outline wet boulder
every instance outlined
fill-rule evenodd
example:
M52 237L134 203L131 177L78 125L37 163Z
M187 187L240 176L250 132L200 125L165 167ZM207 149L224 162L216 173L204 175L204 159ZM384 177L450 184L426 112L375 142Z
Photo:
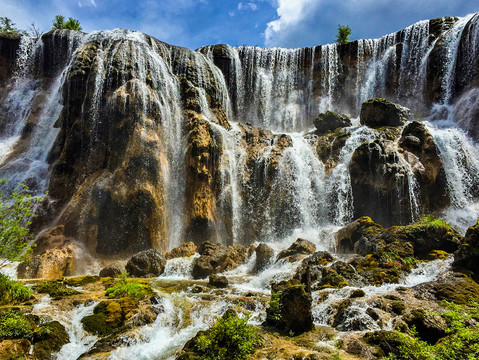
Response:
M39 328L35 329L34 334L34 341L33 354L36 359L48 359L52 358L52 355L56 353L66 344L70 342L69 336L64 326L57 321L53 321L41 325Z
M327 252L323 251L319 251L304 259L301 264L297 269L295 274L293 278L299 280L303 284L305 284L307 292L311 292L311 286L323 276L323 270L326 265L334 260L333 256Z
M228 286L228 278L227 280L226 276L221 276L214 274L213 274L209 276L209 284L211 287L220 288L227 288Z
M265 269L266 267L271 261L274 256L274 251L271 247L264 243L260 243L256 248L255 250L256 256L256 261L254 269L254 273L258 273Z
M166 261L162 254L159 250L149 249L140 252L134 255L128 262L125 268L131 276L137 277L154 276L158 276L162 274L166 265Z
M369 238L372 234L381 232L383 229L381 225L377 224L369 217L363 216L344 227L335 234L336 250L339 253L358 253L364 255L374 252L377 244L373 241L369 241Z
M267 312L266 325L276 326L279 330L288 333L292 332L296 335L312 330L314 326L312 314L312 297L305 289L305 285L294 281L283 281L272 285L271 290L271 300Z
M336 130L338 128L348 127L351 126L351 122L350 118L346 115L336 113L332 111L327 111L326 113L322 113L318 115L318 116L313 122L316 129L316 134L321 135L327 133L327 132Z
M371 216L378 223L384 226L403 225L412 221L414 208L411 206L414 194L410 193L410 166L398 151L391 140L378 138L373 141L364 143L355 149L349 164L354 211L354 217Z
M193 267L192 274L195 279L205 278L212 274L220 273L227 270L231 270L242 264L246 263L254 250L254 247L246 247L238 245L228 247L224 245L216 243L212 243L207 241L199 246L198 251L200 257L195 260Z
M453 266L473 272L473 278L479 283L479 221L473 226L469 227L463 240L458 250L455 255Z
M406 151L404 154L405 159L409 162L418 182L419 188L419 197L421 208L424 213L430 213L440 211L449 205L449 198L447 182L444 166L437 147L432 136L424 124L418 121L413 121L405 127L399 140L399 146Z
M307 240L299 238L287 249L279 252L277 260L285 259L283 260L290 262L294 262L314 253L316 249L316 245L313 243Z
M197 250L197 246L192 242L186 242L188 243L184 243L168 252L165 254L165 258L168 259L184 257L189 257L194 256Z
M119 276L122 272L124 268L120 263L112 263L101 270L99 274L100 277L115 277Z
M360 124L373 128L385 127L386 126L395 127L404 125L410 117L410 109L394 103L390 102L383 98L377 98L368 100L362 104L360 114Z

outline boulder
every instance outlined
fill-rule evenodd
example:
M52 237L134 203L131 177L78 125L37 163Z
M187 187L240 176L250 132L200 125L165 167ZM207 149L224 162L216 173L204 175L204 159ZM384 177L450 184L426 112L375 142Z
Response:
M283 259L289 262L293 262L297 261L306 256L314 253L316 249L316 245L313 243L307 240L299 238L287 249L282 251L278 254L277 260Z
M228 287L228 278L227 280L226 276L220 276L215 274L211 274L209 277L209 284L211 287L220 288L224 288Z
M267 265L271 262L273 257L274 257L274 251L271 247L264 243L260 243L256 248L255 251L256 255L256 259L255 266L253 272L258 273L265 269Z
M306 291L311 293L311 286L323 276L323 270L326 265L334 260L333 256L327 252L323 251L319 251L310 256L304 259L301 264L297 269L295 274L293 278L298 280L306 286Z
M69 336L64 326L57 321L53 321L41 325L41 326L34 331L34 341L33 354L36 359L51 359L55 353L56 353L66 344L70 342Z
M104 268L99 272L99 276L102 277L116 277L121 274L124 269L124 267L119 263L112 263Z
M312 313L312 295L305 291L305 285L292 281L283 281L272 285L271 290L271 299L269 308L267 308L267 315L266 324L274 326L280 330L288 333L293 332L295 336L311 330L314 328Z
M440 339L446 336L446 330L448 326L444 319L441 316L432 314L420 308L411 310L408 314L403 317L403 319L410 328L415 327L419 337L430 344L434 344Z
M362 104L360 114L360 124L373 128L385 127L386 126L395 127L404 125L410 117L410 109L394 103L390 102L383 98L377 98L368 100Z
M131 276L137 277L154 276L158 276L162 274L166 265L166 261L162 254L159 250L149 249L140 252L134 255L128 262L125 268Z
M316 134L321 135L327 133L327 132L336 130L338 128L348 127L351 126L351 122L350 118L346 115L336 113L332 111L327 111L326 113L322 113L318 115L318 116L313 122L316 129Z
M455 255L453 266L472 272L472 275L476 282L479 282L479 221L475 225L468 228L460 246L458 250Z
M358 253L364 255L374 252L375 248L375 243L369 243L364 235L367 229L370 229L368 233L375 232L379 232L383 229L381 225L377 224L369 217L363 216L344 227L335 234L336 248L336 252L341 253Z
M254 249L253 247L246 247L238 245L228 247L224 245L210 242L204 242L198 249L200 257L195 260L193 267L192 274L195 279L205 278L212 274L216 274L227 270L231 270L242 264L246 263L248 259L251 255Z
M17 339L13 340L4 340L0 342L0 360L6 360L26 358L28 356L31 345L30 341L26 339Z
M197 246L192 242L186 242L188 243L184 243L168 252L165 254L165 258L168 259L184 257L189 257L194 256L197 250Z

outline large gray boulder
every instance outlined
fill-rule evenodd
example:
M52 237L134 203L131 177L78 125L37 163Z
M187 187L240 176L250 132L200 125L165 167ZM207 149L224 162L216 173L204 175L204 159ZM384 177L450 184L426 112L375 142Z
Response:
M373 128L377 128L387 126L395 127L404 125L410 117L410 109L388 101L383 98L376 98L368 100L362 104L360 115L360 124Z
M316 128L316 133L320 135L328 132L329 131L333 131L339 128L347 127L351 126L351 120L347 115L341 114L336 113L332 111L327 111L326 113L322 113L318 115L318 116L313 122Z
M150 276L158 276L162 274L166 265L166 261L162 254L159 250L149 249L140 252L134 255L128 262L126 266L126 270L128 271L131 276L141 277Z

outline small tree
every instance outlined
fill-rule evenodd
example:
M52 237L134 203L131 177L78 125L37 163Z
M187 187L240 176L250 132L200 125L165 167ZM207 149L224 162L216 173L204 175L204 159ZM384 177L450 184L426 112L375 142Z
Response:
M71 18L70 16L66 22L64 16L60 15L56 15L53 24L52 30L59 29L67 29L81 31L82 29L79 20Z
M339 24L338 27L338 32L336 36L336 43L341 45L342 44L346 44L350 42L350 38L349 37L351 34L351 30L349 26L350 25L343 26Z
M10 18L6 17L0 17L0 32L10 32L17 33L19 32L17 28L16 29L15 24Z
M29 187L22 185L19 191L15 191L9 195L0 190L0 268L6 265L7 261L21 261L32 249L30 243L32 239L32 235L29 230L31 224L31 220L34 216L33 207L42 198L30 195L27 191ZM1 184L6 184L6 180L1 180Z

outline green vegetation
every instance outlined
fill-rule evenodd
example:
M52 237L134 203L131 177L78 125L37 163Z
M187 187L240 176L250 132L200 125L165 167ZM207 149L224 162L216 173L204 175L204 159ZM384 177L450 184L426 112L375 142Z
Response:
M451 225L445 221L439 219L430 214L428 215L424 215L421 219L419 223L419 224L423 224L432 226L437 227L445 227L449 229L451 228Z
M32 248L30 244L32 236L29 231L31 220L35 215L33 209L35 205L42 198L33 196L28 193L28 187L22 183L20 190L13 191L10 195L6 195L3 191L0 191L0 268L4 266L7 261L19 261L24 260L27 255L31 252ZM6 180L1 180L0 184L6 184Z
M16 302L24 302L30 299L32 295L32 291L20 282L15 281L11 279L6 275L0 273L0 305L10 304Z
M15 24L10 18L6 17L0 17L0 32L6 32L19 33L19 31L15 26Z
M449 327L446 330L446 336L433 345L419 339L417 332L414 327L405 332L390 332L380 331L368 336L369 341L380 345L380 347L389 352L384 359L393 360L407 359L414 360L470 360L479 358L479 307L477 303L467 306L462 306L447 302L443 302L447 310L443 313L437 314L443 317Z
M52 30L61 29L68 29L73 30L82 31L82 28L79 21L70 17L66 22L64 16L60 15L56 15L53 24Z
M282 319L281 314L281 304L280 300L282 292L283 291L276 291L276 292L272 290L271 293L271 298L269 302L269 306L267 314L267 321L271 323L280 323Z
M222 318L218 319L216 323L208 330L198 335L194 340L194 346L195 352L199 354L203 360L220 360L247 359L256 349L262 345L262 338L256 331L255 327L247 323L248 319L239 317L235 311L230 309L226 311Z
M336 43L340 45L349 43L350 41L351 30L349 26L349 25L344 26L340 25L338 25L338 32L336 36Z
M119 281L114 286L110 287L106 290L106 295L112 298L121 298L127 296L139 300L147 296L152 294L151 287L146 283L142 282L138 280L128 279L128 271L123 271L119 276Z
M53 280L47 280L49 281L44 281L35 286L35 290L39 293L44 293L48 294L55 300L60 299L65 296L69 296L79 294L79 292L73 289L66 286L61 282Z
M29 338L33 335L33 328L32 324L25 316L20 313L16 311L9 310L0 313L0 340L8 339Z

